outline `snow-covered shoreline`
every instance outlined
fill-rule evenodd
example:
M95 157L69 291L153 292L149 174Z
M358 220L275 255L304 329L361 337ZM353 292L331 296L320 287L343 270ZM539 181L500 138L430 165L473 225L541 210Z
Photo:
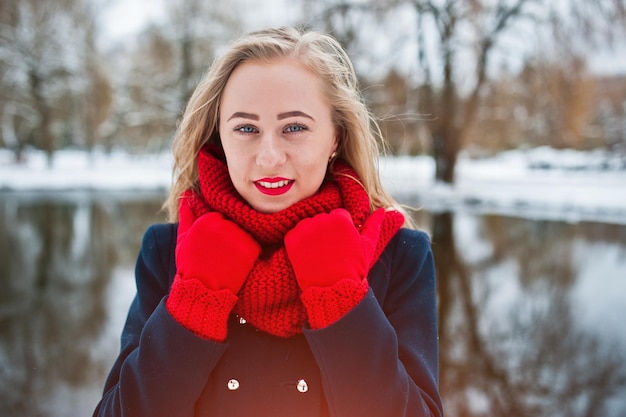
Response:
M618 156L597 152L556 151L544 148L506 152L490 158L476 159L461 155L457 167L457 182L451 186L434 181L434 163L431 157L387 157L380 162L383 181L388 190L401 201L414 206L421 206L431 211L460 210L575 222L580 221L598 221L608 223L626 224L626 161ZM156 193L165 193L171 184L171 155L167 152L161 154L135 155L118 152L107 154L100 152L58 151L50 169L43 152L27 150L24 163L14 164L12 153L0 149L0 194L9 194L31 198L61 198L88 194L92 196L114 193L125 198L148 198Z
M55 152L52 166L49 166L44 152L31 150L24 153L24 162L14 163L13 154L5 150L0 150L0 191L67 191L84 190L107 191L167 189L170 185L172 160L168 153L131 155L123 152L106 153L95 151L91 153L75 150L63 150Z
M626 168L618 158L609 159L593 153L539 149L532 152L516 151L506 152L494 157L479 160L463 157L459 159L456 172L457 182L451 185L434 182L434 163L431 158L414 158L398 157L384 162L382 168L384 182L390 192L401 200L434 211L457 210L551 220L559 220L571 222L586 221L626 224Z

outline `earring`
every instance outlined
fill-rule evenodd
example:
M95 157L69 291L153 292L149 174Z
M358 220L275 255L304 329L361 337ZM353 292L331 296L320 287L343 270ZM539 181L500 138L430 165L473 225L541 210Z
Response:
M337 152L335 150L330 156L328 161L330 162L337 156Z

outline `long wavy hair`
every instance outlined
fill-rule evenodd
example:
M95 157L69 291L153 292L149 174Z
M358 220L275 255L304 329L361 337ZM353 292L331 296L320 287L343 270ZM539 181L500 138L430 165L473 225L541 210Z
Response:
M330 36L319 32L288 27L281 27L252 32L235 41L225 53L213 63L200 82L191 97L180 122L172 145L174 160L173 183L164 206L170 222L178 221L178 201L181 194L189 188L199 189L197 163L198 153L203 146L209 143L221 145L219 135L219 117L222 95L226 84L234 69L244 61L270 62L278 58L287 57L295 59L322 79L328 101L332 107L332 120L340 133L336 158L346 161L356 172L370 199L372 209L383 207L400 207L383 188L380 180L378 166L379 156L385 145L378 123L364 103L353 66L347 54L338 42ZM328 169L332 174L332 160Z

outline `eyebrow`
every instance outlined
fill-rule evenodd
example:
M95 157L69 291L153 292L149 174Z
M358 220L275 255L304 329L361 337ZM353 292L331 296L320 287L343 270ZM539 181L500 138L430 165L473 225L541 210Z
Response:
M234 118L240 118L251 119L257 121L261 119L258 115L249 113L241 112L235 112L229 117L228 121L229 121Z
M311 116L301 111L289 111L291 112L287 112L278 114L277 119L280 120L291 117L301 116L312 120L312 122L316 120Z
M282 120L286 118L299 116L307 118L316 121L313 117L301 111L290 111L288 112L281 113L277 115L277 120ZM234 112L228 119L228 121L235 118L240 118L249 119L257 121L261 118L255 114L243 112Z

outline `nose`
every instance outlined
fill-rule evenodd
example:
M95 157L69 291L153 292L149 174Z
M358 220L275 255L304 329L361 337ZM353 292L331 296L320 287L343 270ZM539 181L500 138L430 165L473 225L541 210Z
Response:
M270 168L278 166L285 162L286 158L286 155L284 147L280 137L271 132L266 132L260 139L259 146L257 150L256 161L259 166L266 168Z

